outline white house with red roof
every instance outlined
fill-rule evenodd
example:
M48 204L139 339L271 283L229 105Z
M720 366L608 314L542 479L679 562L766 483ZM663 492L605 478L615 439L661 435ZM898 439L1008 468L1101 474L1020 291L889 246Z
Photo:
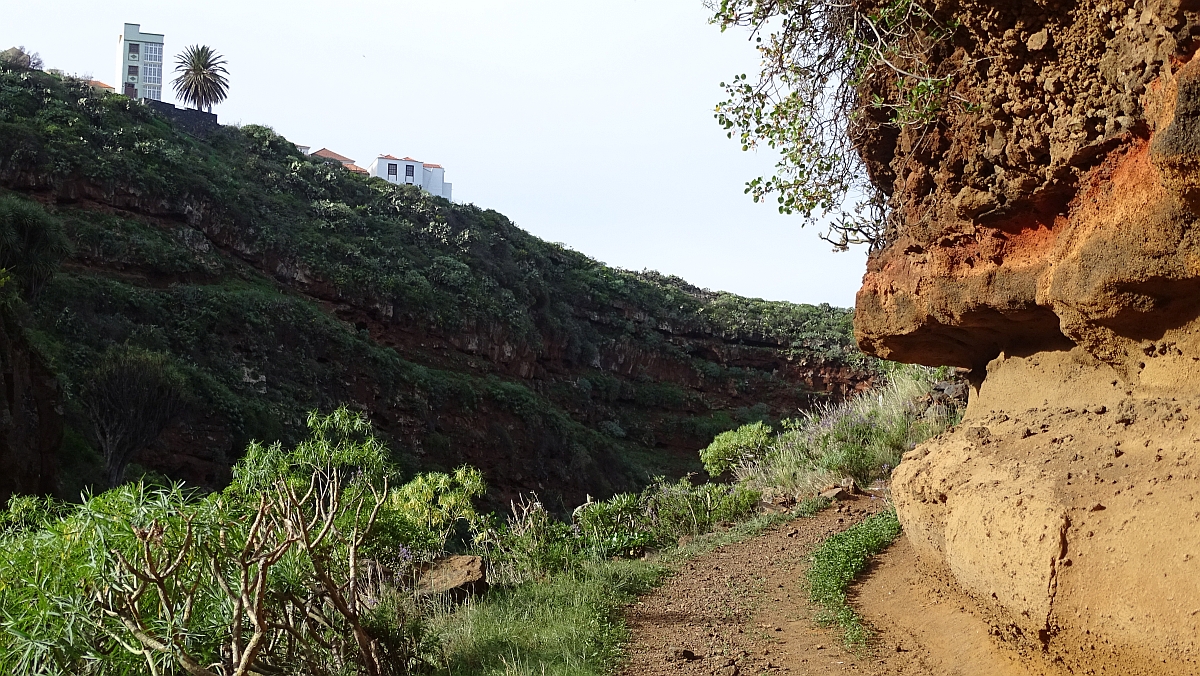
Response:
M355 173L368 174L366 170L354 164L354 160L339 154L326 148L323 148L319 150L311 153L311 155L339 162L347 169ZM307 146L297 146L298 149L303 148L302 152L308 155Z
M441 165L421 162L410 157L399 158L389 155L381 155L366 169L369 175L381 178L393 183L415 185L434 195L442 197L448 200L452 198L452 184L444 180L444 169Z

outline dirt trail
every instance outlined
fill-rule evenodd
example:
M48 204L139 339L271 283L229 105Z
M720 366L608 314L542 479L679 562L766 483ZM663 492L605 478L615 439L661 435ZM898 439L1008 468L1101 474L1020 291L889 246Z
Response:
M875 649L858 655L844 651L838 631L817 627L808 606L803 580L809 552L823 539L882 509L884 501L865 497L806 519L797 519L739 543L727 545L684 564L679 574L629 608L625 614L632 635L623 676L694 675L742 676L765 673L809 675L845 673L910 676L1046 676L1051 673L1026 664L990 639L987 623L967 612L967 602L915 575L915 558L903 538L879 557L855 592L856 607L879 633Z

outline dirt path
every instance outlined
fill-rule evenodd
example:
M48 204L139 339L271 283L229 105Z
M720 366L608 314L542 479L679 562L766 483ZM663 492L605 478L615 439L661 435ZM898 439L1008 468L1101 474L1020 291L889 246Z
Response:
M840 632L815 626L807 602L803 580L809 552L822 540L883 508L883 501L864 497L808 519L797 519L739 543L727 545L684 564L678 575L628 609L625 615L632 635L623 676L694 675L746 676L751 674L784 673L801 675L854 674L894 676L1047 676L1051 673L1029 667L990 639L987 624L967 611L965 600L953 597L947 589L933 589L915 571L915 560L904 538L879 557L854 594L856 607L879 633L875 649L856 655L843 650Z

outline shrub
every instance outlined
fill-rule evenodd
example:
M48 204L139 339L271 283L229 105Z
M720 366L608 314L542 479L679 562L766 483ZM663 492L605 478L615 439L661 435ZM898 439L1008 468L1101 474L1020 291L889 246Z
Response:
M743 463L752 461L766 451L771 439L772 428L760 421L718 435L709 446L701 451L701 459L707 472L712 476L718 476Z
M60 263L71 251L70 243L64 234L61 222L36 202L11 196L0 197L0 268L8 270L20 284L27 297L35 298L45 283L57 269Z
M0 672L25 674L130 673L174 673L182 669L195 676L278 672L320 674L355 672L373 675L407 673L420 659L419 627L403 626L405 617L383 571L362 556L387 497L388 470L383 446L372 438L366 419L342 409L329 416L310 416L311 438L293 448L253 446L235 472L235 482L226 491L202 496L178 486L153 490L138 482L88 499L59 518L28 518L29 505L13 503L9 520L32 524L0 537L0 544L10 555L0 559Z
M553 517L535 496L523 497L510 503L511 513L503 523L494 517L482 522L474 541L475 548L486 557L489 567L488 578L493 584L512 585L535 579L541 579L566 570L579 562L580 549L579 532L570 525Z
M753 513L761 497L760 492L738 484L731 485L707 483L694 487L686 477L674 483L659 479L642 493L641 502L657 545L674 544L680 536L705 534L722 522L733 522L747 517Z
M596 558L607 558L615 555L634 556L653 541L653 535L648 529L649 523L645 521L642 502L637 494L620 494L606 501L586 505L576 510L573 516L586 549Z
M783 431L768 442L766 450L750 461L735 465L737 477L749 486L802 494L849 477L862 487L868 487L874 480L887 477L905 453L921 442L943 431L957 420L958 411L929 401L932 384L946 375L941 370L922 367L896 367L887 372L883 383L840 404L818 408L799 419L783 421Z
M472 467L462 466L450 474L438 472L422 474L390 493L386 505L389 516L389 527L398 529L397 539L399 543L413 550L432 556L444 550L448 538L460 523L465 523L468 527L477 528L480 518L474 509L473 500L482 496L486 490L481 471ZM423 533L420 540L404 541L415 533Z

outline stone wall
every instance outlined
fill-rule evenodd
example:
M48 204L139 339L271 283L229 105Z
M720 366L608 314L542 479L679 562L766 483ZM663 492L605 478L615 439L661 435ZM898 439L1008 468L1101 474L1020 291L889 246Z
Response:
M218 118L216 114L195 109L180 108L165 102L148 99L143 99L144 103L155 111L168 119L178 127L196 136L203 137L219 128Z

